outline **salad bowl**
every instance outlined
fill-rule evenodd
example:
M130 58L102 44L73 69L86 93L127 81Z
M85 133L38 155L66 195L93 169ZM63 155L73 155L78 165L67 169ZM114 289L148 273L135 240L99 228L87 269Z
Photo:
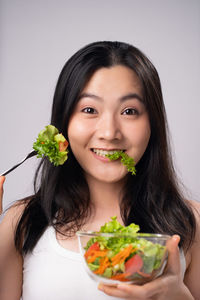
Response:
M96 281L112 285L121 282L141 285L156 278L162 274L166 264L168 255L166 245L167 241L171 238L168 235L156 234L125 232L106 232L78 231L77 233L79 244L80 253L81 253L84 266L89 276Z

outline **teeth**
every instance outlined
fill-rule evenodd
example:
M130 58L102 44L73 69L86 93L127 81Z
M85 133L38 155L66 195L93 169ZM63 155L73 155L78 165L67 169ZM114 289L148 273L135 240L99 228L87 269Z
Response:
M99 149L92 149L92 151L96 153L98 155L104 157L106 157L107 154L113 154L118 151L121 151L119 150L110 150L110 151Z

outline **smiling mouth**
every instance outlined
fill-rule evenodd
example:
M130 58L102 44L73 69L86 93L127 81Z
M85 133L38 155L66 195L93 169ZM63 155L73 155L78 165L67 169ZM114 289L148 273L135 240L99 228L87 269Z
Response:
M104 157L106 157L106 155L111 155L117 152L122 151L124 152L125 150L118 149L114 150L110 150L96 149L93 148L90 150L99 156Z

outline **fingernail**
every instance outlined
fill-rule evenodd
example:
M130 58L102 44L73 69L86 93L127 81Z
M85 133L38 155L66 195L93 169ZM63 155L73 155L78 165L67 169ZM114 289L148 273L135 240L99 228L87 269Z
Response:
M177 242L177 245L180 241L180 236L178 235L173 235L172 239L176 242Z

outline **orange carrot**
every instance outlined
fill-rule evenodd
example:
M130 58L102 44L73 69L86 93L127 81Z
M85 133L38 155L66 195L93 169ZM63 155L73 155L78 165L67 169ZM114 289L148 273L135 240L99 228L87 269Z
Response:
M131 245L129 245L129 246L125 248L118 253L113 257L111 259L113 267L114 265L122 263L131 253L136 251L137 250L132 248L134 247Z
M110 262L107 256L105 257L104 257L101 259L100 266L96 271L93 272L96 274L101 274L99 275L103 274L106 268L109 267L110 263Z
M105 257L107 253L107 250L101 250L103 251L99 250L101 251L91 250L89 254L88 253L86 258L88 263L90 263L94 262L96 258L101 257Z
M110 279L123 281L127 281L130 280L126 277L130 276L130 273L120 273L122 274L117 274L112 276Z
M85 253L84 255L86 259L87 257L88 259L88 257L92 251L99 251L100 249L99 244L100 243L96 242L94 243L93 243Z

